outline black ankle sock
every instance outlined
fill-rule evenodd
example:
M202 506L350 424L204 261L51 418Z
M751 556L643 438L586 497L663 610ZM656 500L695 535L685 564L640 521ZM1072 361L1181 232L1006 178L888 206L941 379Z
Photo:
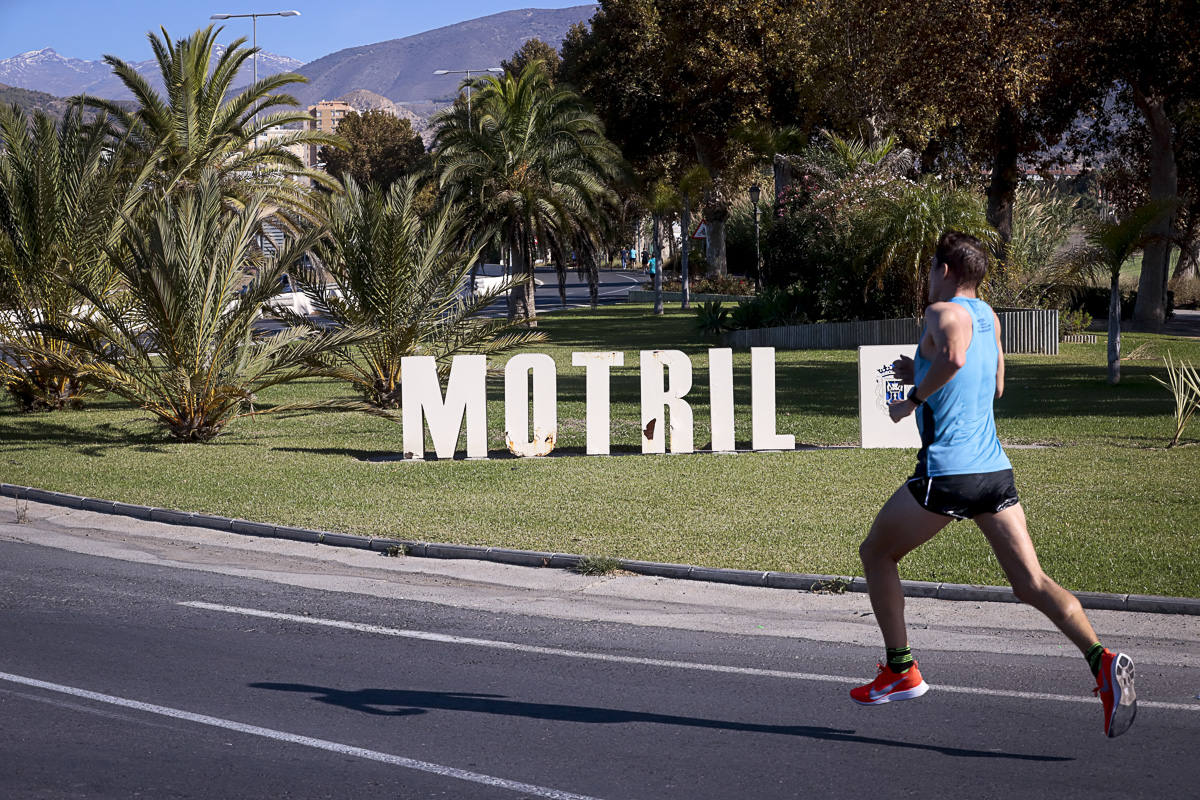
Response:
M1098 677L1101 666L1104 648L1098 640L1086 652L1085 657L1094 676Z
M887 665L892 672L899 674L906 672L912 667L914 661L909 645L901 648L886 648Z

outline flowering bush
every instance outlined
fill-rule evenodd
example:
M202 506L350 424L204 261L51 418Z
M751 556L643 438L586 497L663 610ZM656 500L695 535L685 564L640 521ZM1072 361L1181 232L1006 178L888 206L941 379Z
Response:
M903 185L911 183L904 178L879 174L853 174L844 179L823 180L812 173L802 175L799 183L781 192L775 218L769 232L765 273L769 282L776 286L800 285L795 291L805 296L808 315L817 319L836 320L885 316L893 312L887 301L886 282L870 281L880 250L866 230L872 208L882 198L900 195Z

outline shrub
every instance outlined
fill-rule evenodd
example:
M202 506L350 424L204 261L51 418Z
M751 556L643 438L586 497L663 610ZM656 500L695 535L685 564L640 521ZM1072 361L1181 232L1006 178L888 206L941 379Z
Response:
M861 229L880 251L876 267L868 279L880 289L891 284L889 316L918 316L926 303L928 266L942 232L954 230L973 235L988 244L996 235L986 219L982 198L977 192L941 182L929 175L918 182L903 181L871 197L867 204L866 217L860 225Z
M295 272L299 284L321 316L348 327L355 326L370 330L371 335L338 356L343 373L371 405L383 408L399 408L402 389L401 365L403 357L420 354L435 357L441 370L447 370L454 355L465 353L495 355L546 339L544 334L509 321L482 317L483 311L509 288L509 283L464 298L475 253L459 245L465 218L462 210L449 204L423 217L417 208L417 178L408 175L384 190L374 184L363 190L351 176L344 176L344 192L327 197L323 207L329 230L316 249L337 292L327 292L322 272L314 268ZM323 322L294 317L291 322L321 330Z
M941 233L948 229L962 230L988 240L992 237L978 193L928 176L916 181L907 177L912 155L896 149L894 139L872 146L826 134L824 143L809 149L801 159L797 184L780 192L774 217L767 231L764 273L769 284L777 287L802 285L798 296L808 317L833 321L913 315L924 305L926 266Z
M1073 290L1063 301L1062 306L1065 311L1082 311L1094 318L1107 318L1109 314L1110 289L1098 287L1086 287ZM1131 319L1136 302L1137 292L1132 290L1122 290L1120 299L1121 319ZM1174 292L1168 290L1166 315L1168 319L1174 316L1175 302Z
M696 328L698 332L707 337L715 337L730 329L730 313L728 309L723 307L721 301L707 301L696 309Z
M1191 365L1182 361L1175 365L1169 352L1164 359L1167 369L1169 382L1155 376L1151 376L1171 392L1175 403L1175 430L1174 435L1168 447L1176 446L1186 426L1200 405L1200 377Z
M1070 287L1079 283L1079 277L1070 270L1070 264L1058 256L1078 221L1082 196L1065 193L1053 186L1023 183L1018 186L1013 213L1013 233L1004 263L993 260L992 268L981 291L994 306L1009 307L1035 307L1059 305Z
M730 315L729 328L735 330L751 329L765 327L778 327L808 322L809 318L805 310L807 294L801 286L794 286L784 290L768 286L760 295L739 302Z
M1195 308L1200 305L1200 277L1181 277L1173 279L1170 283L1171 291L1174 301L1174 306L1178 308Z
M333 361L334 354L363 340L369 332L352 327L315 330L293 327L256 337L252 326L261 308L276 291L282 277L314 245L322 231L316 228L285 244L276 257L265 257L253 249L267 205L260 195L240 209L227 209L219 174L206 172L201 183L164 201L153 214L135 224L121 238L127 255L114 263L126 290L104 296L76 284L96 312L73 318L70 325L49 328L47 333L74 346L84 357L64 361L107 390L152 413L178 441L201 442L215 438L230 421L244 415L316 409L370 411L363 403L336 401L254 408L257 393L268 387L305 378L325 376L344 377ZM244 294L238 292L245 267L257 263L260 273Z
M730 329L738 330L754 329L764 327L762 303L752 300L743 300L730 312Z
M730 276L715 276L711 278L694 279L689 281L691 293L751 296L755 294L754 283L748 279ZM682 284L679 279L664 279L662 283L663 292L677 292L682 290ZM653 281L648 281L640 285L645 289L653 291Z
M727 275L708 277L696 282L693 286L693 291L710 294L743 295L751 295L755 293L754 283L748 279Z
M87 301L73 283L105 296L115 288L116 279L110 256L125 226L125 215L139 201L142 189L127 162L128 149L111 152L106 120L85 121L78 107L69 112L58 127L48 115L36 112L31 120L17 107L0 106L0 383L26 412L78 407L88 392L95 389L73 365L85 356L66 343L45 335L40 328L68 325L72 316L85 311Z
M1080 310L1074 311L1060 311L1059 318L1059 336L1073 335L1085 332L1091 324L1092 318L1087 312Z

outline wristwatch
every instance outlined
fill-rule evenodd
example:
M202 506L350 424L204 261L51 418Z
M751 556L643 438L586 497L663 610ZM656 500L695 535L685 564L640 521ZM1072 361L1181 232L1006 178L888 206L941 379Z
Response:
M914 386L910 391L907 397L908 400L913 403L915 407L919 407L925 403L925 400L919 398L916 393L916 387Z

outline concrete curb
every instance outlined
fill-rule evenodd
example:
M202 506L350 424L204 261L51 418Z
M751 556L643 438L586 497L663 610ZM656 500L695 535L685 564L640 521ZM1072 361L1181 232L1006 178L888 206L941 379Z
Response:
M30 487L0 483L0 496L58 506L188 526L208 528L243 535L276 538L426 558L471 559L531 567L569 569L584 561L581 555L367 537L286 526L88 498ZM618 559L620 568L640 575L813 592L866 592L866 583L863 578L707 567ZM1130 594L1076 592L1084 608L1092 609L1200 616L1200 599ZM958 601L1018 602L1009 587L914 581L902 581L905 596Z

